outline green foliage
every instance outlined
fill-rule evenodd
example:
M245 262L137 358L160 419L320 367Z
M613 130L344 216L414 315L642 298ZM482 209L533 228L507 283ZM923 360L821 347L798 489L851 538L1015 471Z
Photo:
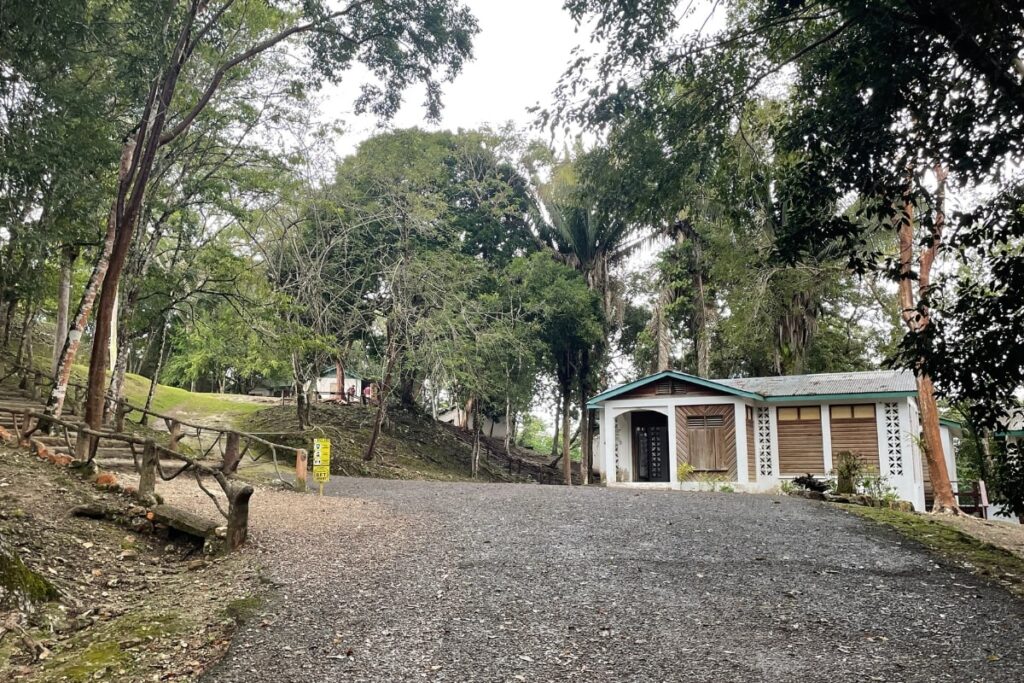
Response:
M603 314L600 300L575 270L556 262L548 254L538 253L530 257L513 261L508 270L513 294L521 302L526 319L535 325L537 337L543 347L542 362L556 378L564 393L571 390L580 377L584 352L604 342Z
M865 463L862 457L849 451L841 451L833 455L834 474L837 481L836 492L840 494L851 494L855 492L855 488L865 471Z
M552 431L539 419L529 414L523 416L517 439L518 445L543 454L549 454L552 450Z
M997 456L993 467L994 483L994 501L1007 505L1014 514L1024 517L1024 452L1019 439L1004 439L996 450Z

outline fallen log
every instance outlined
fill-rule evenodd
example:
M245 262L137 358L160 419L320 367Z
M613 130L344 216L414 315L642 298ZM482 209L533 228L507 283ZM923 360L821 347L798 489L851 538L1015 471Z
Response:
M219 526L216 522L182 509L163 504L152 508L153 521L163 524L180 532L205 540L216 536L216 530Z

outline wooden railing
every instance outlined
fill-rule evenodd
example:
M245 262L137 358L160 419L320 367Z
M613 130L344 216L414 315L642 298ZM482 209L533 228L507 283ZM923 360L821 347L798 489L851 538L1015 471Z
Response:
M137 495L141 501L154 502L156 477L168 482L186 473L193 474L199 487L210 497L219 512L227 521L227 545L232 549L239 547L247 538L249 501L254 489L247 484L233 482L229 477L235 473L242 460L255 444L269 450L277 477L283 484L298 490L306 490L307 450L272 442L258 435L237 430L198 424L134 405L125 400L118 400L114 412L112 429L93 429L80 422L35 411L0 407L0 411L11 414L19 442L30 441L38 429L61 430L68 451L81 463L92 463L102 439L126 444L130 447L140 480ZM30 400L39 400L39 387L46 387L50 392L55 383L52 377L41 371L5 361L12 369L0 377L0 383L15 375L21 378L20 387L27 393ZM125 432L125 421L134 413L162 420L168 428L168 442L165 446L155 440ZM296 479L294 484L284 479L279 467L279 451L294 453L296 465ZM87 391L85 386L69 382L68 389L73 392L72 410L76 417L83 415L82 407ZM228 509L224 510L217 497L205 487L203 477L213 478L220 486L228 500ZM182 450L180 442L191 430L199 444L200 456L194 457ZM203 463L222 441L222 461L218 468ZM161 461L162 457L180 461L184 464L170 473L164 471ZM214 435L208 446L203 443L203 433ZM70 431L76 432L75 445L71 444ZM142 447L141 459L136 447Z
M960 482L954 480L952 483L955 488L958 504L961 509L969 514L978 516L983 519L988 519L988 510L990 503L988 498L987 487L983 480L977 480L970 483L970 488L964 490L960 490Z
M137 495L140 501L150 504L155 503L155 486L158 475L163 481L170 481L187 472L193 473L199 488L210 497L218 511L227 521L227 544L230 549L236 549L245 542L248 532L248 504L254 490L249 484L231 481L221 470L209 467L189 456L159 444L154 440L107 430L94 430L84 425L34 411L0 407L0 411L12 415L12 421L19 443L31 442L33 435L42 424L53 425L61 427L66 442L70 443L69 430L76 430L80 443L83 438L97 445L102 439L126 444L130 447L139 477L139 483ZM228 509L224 510L218 498L203 483L203 476L214 478L220 486L228 501ZM184 462L182 466L169 473L164 471L161 461L162 456ZM141 461L136 446L142 446ZM83 462L91 462L95 452L93 448L93 455Z
M114 429L123 432L126 419L135 412L164 421L169 433L169 443L167 448L173 452L178 452L180 441L187 435L182 429L192 430L205 459L223 441L223 454L221 471L225 474L234 474L242 460L254 445L259 445L269 450L275 470L275 474L282 483L293 486L280 475L278 451L293 453L296 460L307 457L307 450L272 442L255 434L237 430L203 425L182 420L176 417L133 405L126 400L119 400L115 411ZM216 435L207 448L202 442L202 436L205 431Z

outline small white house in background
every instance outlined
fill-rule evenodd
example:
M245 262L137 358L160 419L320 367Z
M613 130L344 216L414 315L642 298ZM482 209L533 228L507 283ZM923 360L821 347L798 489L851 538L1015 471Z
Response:
M344 373L344 380L343 387L339 388L337 378L337 369L333 367L323 371L317 379L316 386L316 390L322 400L337 400L346 398L349 388L353 387L355 391L355 395L357 399L360 397L362 389L360 378L350 373L346 370Z
M714 478L740 491L773 492L781 482L807 473L825 476L833 470L833 457L844 450L856 453L888 480L901 499L910 501L917 510L925 510L931 501L930 478L919 445L920 424L915 376L909 371L881 371L711 380L669 370L609 390L594 397L587 405L596 412L599 425L595 451L595 467L609 485L687 489L699 488L702 479ZM944 419L941 426L944 455L951 478L956 478L955 441L961 432L958 424ZM680 481L679 470L692 468L691 473Z
M473 415L460 407L453 407L438 413L437 420L446 423L469 430L473 430ZM498 439L504 439L507 432L507 426L503 417L493 420L484 415L481 427L482 434L488 437Z

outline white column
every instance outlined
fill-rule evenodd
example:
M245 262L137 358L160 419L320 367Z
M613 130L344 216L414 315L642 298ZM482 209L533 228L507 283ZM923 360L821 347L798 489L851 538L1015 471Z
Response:
M779 479L781 472L779 458L778 431L777 407L773 405L770 408L770 415L771 433L770 437L772 460L772 475L771 479L775 481Z
M669 464L669 472L670 484L674 486L678 485L678 469L676 445L676 411L675 406L669 404L667 417Z
M886 432L886 427L885 406L884 402L875 403L876 427L878 446L879 461L878 465L880 473L887 476L889 475L887 454L888 452L888 446Z
M617 422L611 408L606 404L602 409L602 422L601 427L602 435L604 471L606 483L615 483L616 479L615 456L614 452L617 426Z
M824 470L827 476L833 469L832 450L830 416L830 405L824 403L821 407L821 417L822 439Z
M735 430L736 437L735 443L737 470L737 482L745 484L750 480L750 474L748 470L748 452L746 421L746 405L741 401L735 401L734 406Z

